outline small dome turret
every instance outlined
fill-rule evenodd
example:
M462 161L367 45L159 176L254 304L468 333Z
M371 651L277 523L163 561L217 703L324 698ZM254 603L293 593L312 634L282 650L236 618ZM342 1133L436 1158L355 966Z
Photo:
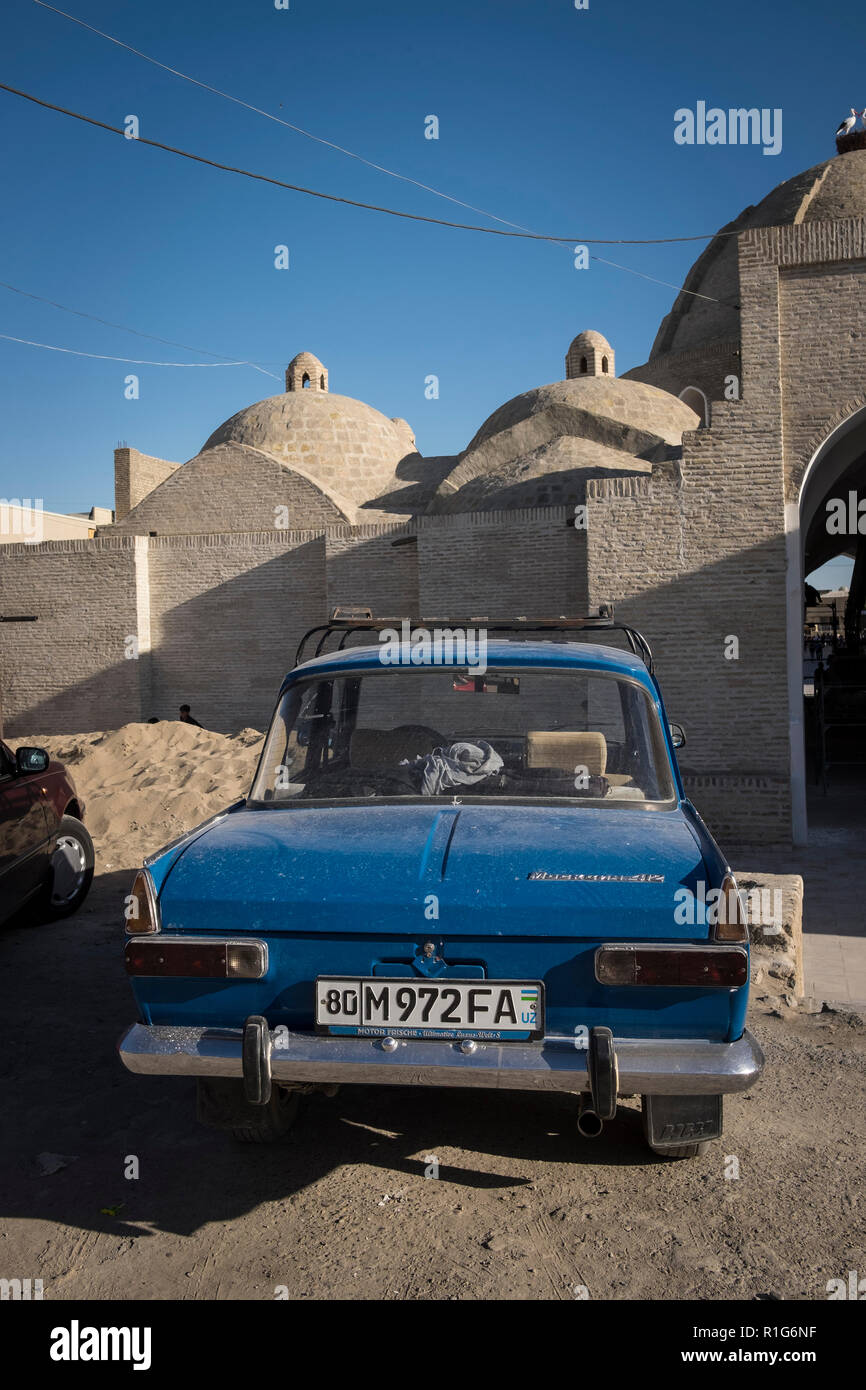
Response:
M285 379L287 392L306 390L328 392L328 372L319 359L309 352L301 352L294 357L287 367Z
M615 362L613 349L603 334L593 330L585 330L576 336L569 347L565 361L566 381L583 376L615 375Z

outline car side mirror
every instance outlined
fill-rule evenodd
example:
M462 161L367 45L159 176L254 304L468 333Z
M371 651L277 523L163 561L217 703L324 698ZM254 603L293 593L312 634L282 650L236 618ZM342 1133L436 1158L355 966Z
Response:
M670 722L669 727L673 748L678 749L684 747L686 743L686 734L681 724Z
M47 770L50 760L50 755L45 749L31 746L23 746L18 748L15 755L16 769L19 774L30 774L43 772Z

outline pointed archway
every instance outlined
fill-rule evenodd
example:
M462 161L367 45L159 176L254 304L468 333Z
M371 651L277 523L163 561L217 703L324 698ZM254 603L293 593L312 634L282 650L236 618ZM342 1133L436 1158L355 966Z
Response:
M804 712L804 670L803 661L805 584L807 577L829 561L846 555L853 560L850 602L846 606L842 625L850 654L859 649L862 603L859 594L866 591L866 401L837 423L814 449L805 470L797 499L787 502L785 512L787 549L787 657L793 836L795 844L806 844L808 833L807 790L809 769ZM861 501L863 505L863 533L859 531Z

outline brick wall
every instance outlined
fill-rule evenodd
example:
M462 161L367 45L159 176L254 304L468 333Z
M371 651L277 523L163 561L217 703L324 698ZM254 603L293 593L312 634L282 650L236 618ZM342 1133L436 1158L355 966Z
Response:
M572 511L563 507L423 517L417 522L420 608L424 615L546 616L586 611L585 534L565 525Z
M394 540L411 537L411 533L405 525L364 525L353 527L340 527L329 530L326 541L327 567L327 612L341 604L358 604L372 608L373 616L416 615L419 611L417 540L408 538L408 544L394 546Z
M739 341L708 346L705 350L686 351L653 359L648 363L624 373L624 378L649 384L679 396L687 386L702 391L711 407L713 402L725 399L726 379L731 376L741 377Z
M272 531L263 533L153 538L147 543L151 608L152 672L148 715L175 719L179 703L190 703L194 715L208 728L230 733L246 726L267 727L281 679L293 664L296 645L304 630L326 617L325 536L311 532Z
M138 637L135 573L136 551L134 539L113 538L104 540L64 541L4 546L0 570L0 616L35 616L36 622L0 622L0 678L6 735L82 731L112 727L140 717L139 662L134 658L135 646L126 639Z
M131 534L219 534L231 531L267 531L285 522L288 528L323 526L347 521L355 509L296 472L288 470L267 454L247 445L219 445L198 456L178 470L112 529L116 532Z
M753 841L781 842L789 838L791 817L786 652L784 493L780 435L771 413L743 401L714 407L714 428L686 434L681 464L656 466L650 479L596 481L588 484L589 603L614 602L618 615L641 629L652 645L669 716L685 725L689 740L679 759L697 806L716 833ZM736 659L726 657L733 637L739 642ZM758 398L762 406L774 394L769 385Z
M146 496L157 487L178 468L180 464L144 454L134 448L120 447L114 451L115 481L115 520L119 521Z

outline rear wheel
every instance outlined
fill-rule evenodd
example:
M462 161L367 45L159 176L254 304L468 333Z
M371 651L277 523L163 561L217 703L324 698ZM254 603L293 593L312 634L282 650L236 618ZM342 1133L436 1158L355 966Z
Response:
M243 1080L217 1078L211 1079L199 1078L197 1082L197 1114L200 1122L210 1127L230 1131L236 1140L246 1143L266 1143L277 1142L287 1134L296 1120L300 1102L300 1094L274 1085L268 1102L264 1105L254 1105L245 1099Z
M270 1100L265 1106L250 1106L251 1111L261 1113L251 1115L249 1123L232 1129L233 1137L240 1142L261 1144L275 1142L283 1138L293 1126L299 1110L300 1097L297 1092L284 1090L274 1085Z
M662 1157L674 1159L684 1159L697 1157L706 1153L709 1147L709 1141L700 1142L672 1147L664 1147L649 1145L653 1152Z
M51 857L49 879L39 901L38 908L41 915L50 919L62 918L73 914L81 905L87 895L93 878L95 858L93 842L88 831L81 821L71 815L63 815L58 828L56 845Z

